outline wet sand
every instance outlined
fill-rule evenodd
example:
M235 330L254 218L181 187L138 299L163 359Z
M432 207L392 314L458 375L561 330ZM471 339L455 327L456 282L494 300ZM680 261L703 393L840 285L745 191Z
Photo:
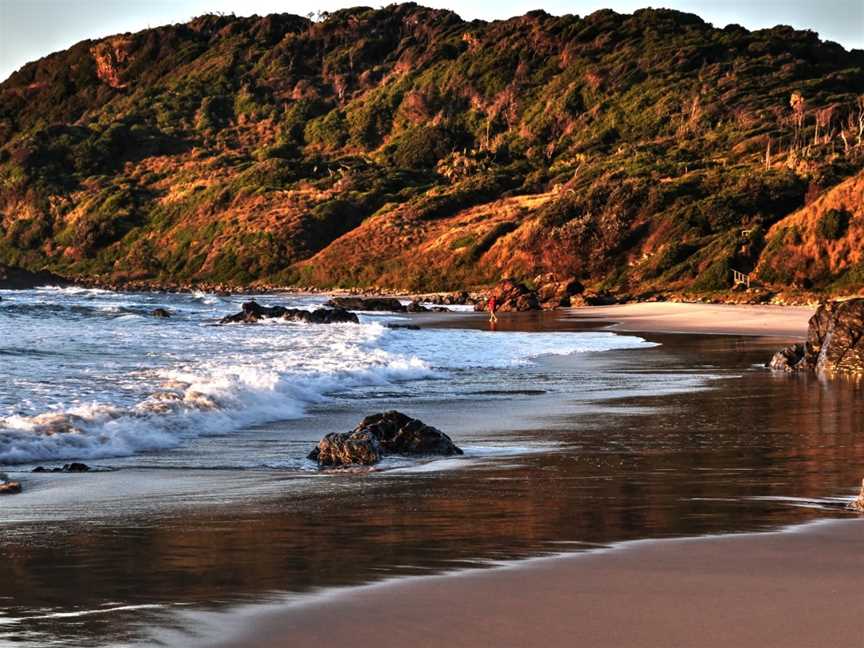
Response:
M610 330L633 332L702 333L791 337L805 337L809 320L816 308L760 305L696 304L665 302L574 308L567 312L579 320L602 320L615 321Z
M608 551L566 557L531 560L510 567L410 579L322 594L309 601L287 606L282 610L236 619L233 638L218 644L221 648L332 646L421 647L548 647L552 646L635 647L814 648L821 646L860 646L864 640L864 604L859 581L864 571L864 520L819 522L787 532L627 543Z

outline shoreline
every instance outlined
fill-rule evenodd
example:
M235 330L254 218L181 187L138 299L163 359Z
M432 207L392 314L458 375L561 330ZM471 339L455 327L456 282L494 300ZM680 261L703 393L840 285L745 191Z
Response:
M856 575L864 566L864 519L837 519L811 522L766 532L625 541L594 550L519 560L483 569L468 569L435 575L397 578L354 587L324 590L296 601L247 606L216 620L223 641L209 644L224 648L260 648L351 645L402 646L560 646L681 646L759 648L769 645L808 648L819 645L854 645L864 634L864 604Z

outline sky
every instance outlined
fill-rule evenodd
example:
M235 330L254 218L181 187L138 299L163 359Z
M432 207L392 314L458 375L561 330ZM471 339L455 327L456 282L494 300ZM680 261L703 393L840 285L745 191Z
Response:
M241 15L287 13L302 15L360 5L381 6L382 2L317 0L0 0L0 81L25 64L53 52L65 49L79 41L178 22L184 22L197 15L218 12ZM575 14L583 16L601 8L610 8L622 14L647 6L664 7L695 13L718 28L734 22L750 29L770 27L780 24L817 31L823 39L833 40L849 48L864 49L864 0L512 0L450 1L429 0L418 2L429 7L452 9L465 19L503 19L535 9L543 9L552 14Z

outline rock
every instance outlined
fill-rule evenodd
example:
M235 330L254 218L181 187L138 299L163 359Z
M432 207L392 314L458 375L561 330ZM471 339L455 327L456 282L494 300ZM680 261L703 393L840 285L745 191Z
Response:
M536 292L530 289L524 284L512 279L505 279L495 288L490 293L487 300L482 300L475 305L474 311L481 311L488 310L488 299L495 298L497 312L540 310L540 304Z
M263 319L270 319L279 318L289 321L299 321L318 324L345 323L360 323L356 315L342 308L320 308L313 311L308 311L300 309L289 309L281 306L269 307L262 306L253 300L242 305L243 310L239 313L222 318L219 324L240 323L254 323Z
M606 291L598 292L584 292L577 296L571 298L571 306L601 306L614 305L626 300L616 296Z
M864 480L862 480L862 486L858 496L851 502L846 506L850 510L859 512L864 513Z
M71 282L55 274L45 271L32 272L21 268L0 264L0 289L13 290L26 290L48 285L57 286L69 286Z
M807 340L804 344L786 348L775 355L767 365L773 368L793 371L810 370L824 376L847 375L864 375L864 297L847 300L821 303L814 315L810 320Z
M66 464L62 467L47 468L43 466L38 466L32 470L33 473L75 473L88 472L92 470L88 465L81 463L69 463L71 464Z
M572 279L561 281L557 280L553 275L546 274L537 276L534 281L534 285L538 286L537 291L537 297L544 309L552 309L563 306L570 306L572 297L581 293L584 291L584 287L578 280Z
M408 312L416 313L425 312L430 312L430 309L420 304L418 300L414 300L404 309Z
M317 461L320 467L334 467L352 465L371 465L378 462L383 456L393 454L416 456L431 455L449 456L464 454L447 435L417 419L413 419L397 411L389 411L366 417L353 431L342 433L331 433L325 436L307 457L311 460Z
M386 323L385 326L387 328L397 330L421 330L421 327L416 325L408 324Z
M171 316L169 311L163 308L157 308L151 311L151 315L158 318L168 318Z
M19 494L22 492L22 488L19 482L11 481L0 482L0 495L8 495Z
M331 433L326 435L308 457L311 460L316 460L321 467L333 467L351 465L372 465L380 461L383 451L379 441L369 430L358 429L352 432L342 433Z
M772 369L792 372L802 367L801 362L805 355L805 346L802 342L787 347L775 353L766 366Z
M341 308L354 311L372 311L395 312L405 312L406 308L398 299L386 297L334 297L324 305L335 308Z
M308 323L319 324L350 323L359 324L359 319L356 314L342 308L320 308L313 311L309 311L297 309L287 309L281 318L290 321L300 321Z

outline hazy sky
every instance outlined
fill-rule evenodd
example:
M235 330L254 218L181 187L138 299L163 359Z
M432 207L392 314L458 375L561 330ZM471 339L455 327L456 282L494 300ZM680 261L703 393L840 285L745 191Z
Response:
M68 47L81 40L171 23L182 22L202 13L220 12L244 15L284 12L306 15L311 11L328 10L360 5L381 6L382 2L315 0L0 0L0 81L27 62ZM484 0L476 2L430 0L419 4L455 10L465 19L492 19L505 18L541 8L551 13L585 15L601 8L610 8L623 13L647 6L662 6L696 13L716 26L737 23L752 29L784 24L816 30L823 39L835 40L848 48L864 48L864 0L660 0Z

